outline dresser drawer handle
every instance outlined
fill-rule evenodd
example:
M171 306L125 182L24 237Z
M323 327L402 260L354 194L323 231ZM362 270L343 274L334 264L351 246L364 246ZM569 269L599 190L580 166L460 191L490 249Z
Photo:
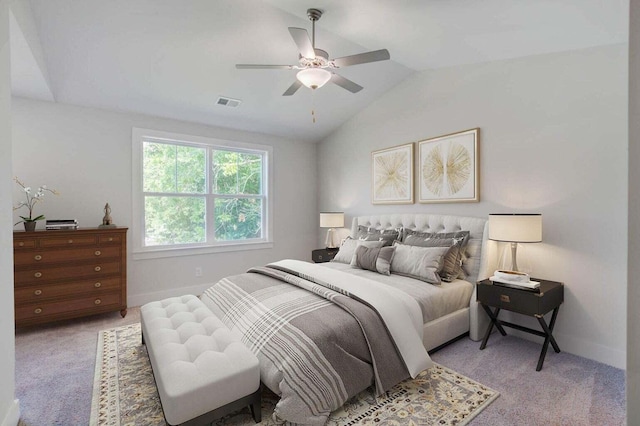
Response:
M22 241L18 243L18 246L23 247L24 245L24 241L23 243Z
M101 300L100 299L96 299L94 302L95 305L99 305L101 304Z
M42 256L40 255L35 255L34 258L37 262L38 261L42 260Z
M37 297L38 296L42 294L42 290L38 289L34 291L34 293Z
M500 295L500 301L506 303L510 303L510 297L507 295Z
M94 285L95 288L100 288L102 284L100 283L102 282L96 282Z
M113 240L113 237L109 237L108 240L110 242L114 241Z
M40 272L36 272L34 275L35 278L39 278L42 277L42 273Z
M101 255L101 251L99 250L97 250L94 252L95 256L99 256Z
M101 267L99 266L97 266L93 269L97 272L101 271Z
M34 314L38 314L42 313L42 309L41 308L37 308L34 310Z
M69 244L72 244L73 242L72 238L71 240L70 238L68 241Z

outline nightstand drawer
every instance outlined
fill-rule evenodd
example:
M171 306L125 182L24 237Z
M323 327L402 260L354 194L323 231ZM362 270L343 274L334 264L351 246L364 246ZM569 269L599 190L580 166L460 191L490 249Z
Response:
M543 280L541 280L540 292L525 290L502 286L498 284L494 284L487 280L480 282L477 286L477 301L486 305L519 313L527 315L543 315L552 310L563 302L564 286L560 283Z
M325 249L318 249L312 251L312 258L313 262L318 263L322 263L332 261L339 249L337 248L327 248Z
M487 305L498 308L525 314L533 315L538 313L538 304L536 298L536 293L495 285L486 286L487 285L478 286L478 301Z

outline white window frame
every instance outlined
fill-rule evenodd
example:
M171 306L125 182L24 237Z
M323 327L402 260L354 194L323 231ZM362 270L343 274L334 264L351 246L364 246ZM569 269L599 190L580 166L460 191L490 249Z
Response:
M271 165L273 150L271 146L232 141L139 128L132 128L132 186L133 190L132 199L133 210L132 223L132 256L134 260L205 254L209 253L237 251L272 248L273 206L271 194L272 182L272 169ZM213 227L207 224L207 242L188 244L156 246L145 246L144 241L145 237L143 177L143 145L144 141L155 141L169 143L177 145L202 146L212 149L218 148L225 150L241 152L256 153L263 155L262 186L262 195L264 203L262 222L263 237L259 239L222 241L216 241L210 237L214 234ZM208 218L213 208L209 190L205 193ZM206 170L207 188L210 184L209 180L210 170Z

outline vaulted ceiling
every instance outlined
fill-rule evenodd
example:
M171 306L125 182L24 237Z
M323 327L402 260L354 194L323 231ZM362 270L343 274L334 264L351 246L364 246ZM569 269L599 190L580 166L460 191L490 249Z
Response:
M77 105L140 113L276 135L306 142L320 141L355 114L413 73L439 68L627 42L629 0L281 0L13 0L11 23L12 77L13 95ZM331 58L388 48L392 60L352 66L337 71L365 88L355 95L331 83L315 91L303 87L292 97L281 96L295 79L296 70L236 70L236 63L296 64L299 53L286 27L312 28L305 11L312 6L325 12L316 25L316 46L329 52ZM219 95L243 101L237 109L215 105ZM315 111L316 123L312 121L311 110Z

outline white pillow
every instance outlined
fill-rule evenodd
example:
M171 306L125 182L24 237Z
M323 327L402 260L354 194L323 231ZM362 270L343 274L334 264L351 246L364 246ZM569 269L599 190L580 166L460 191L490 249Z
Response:
M350 264L354 257L356 248L361 245L370 248L378 248L383 246L384 241L365 241L357 240L350 238L346 238L342 244L338 252L332 261L337 262Z
M443 259L450 247L425 247L405 245L399 242L395 242L396 251L391 263L391 273L408 276L414 278L433 284L440 284L441 280L438 274L443 264Z

